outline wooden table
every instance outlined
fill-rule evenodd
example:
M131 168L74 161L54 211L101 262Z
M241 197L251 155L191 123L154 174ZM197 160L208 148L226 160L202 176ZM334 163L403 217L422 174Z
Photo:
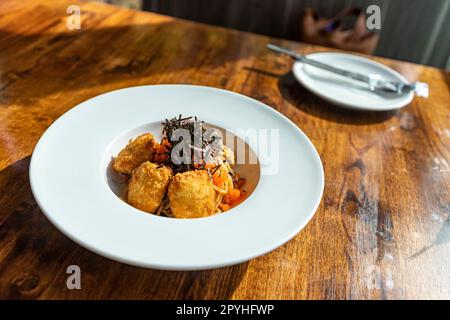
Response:
M336 108L309 93L296 82L290 72L291 60L272 54L265 49L265 43L273 42L305 53L329 49L188 22L153 14L127 10L93 2L81 3L81 30L68 30L66 8L75 0L0 1L0 298L51 299L55 298L220 299L343 299L450 298L450 75L438 69L385 59L374 58L401 72L410 80L419 79L431 85L430 99L417 98L408 106L396 112L352 112ZM56 118L80 102L107 91L130 86L160 83L181 83L207 85L239 92L268 104L294 121L311 139L321 156L326 176L323 200L312 221L291 241L263 257L232 267L200 272L171 272L148 270L110 261L77 245L60 233L42 214L31 194L28 177L30 157L34 146L44 131ZM82 290L66 289L66 267L74 263L82 269Z

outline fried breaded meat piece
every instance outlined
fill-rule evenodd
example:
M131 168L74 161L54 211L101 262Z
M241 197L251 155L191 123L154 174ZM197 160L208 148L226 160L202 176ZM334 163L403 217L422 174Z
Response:
M154 213L160 205L164 198L172 176L172 169L166 166L160 166L156 164L148 161L143 163L132 172L131 179L128 186L127 195L129 204L139 209L150 213Z
M168 190L169 203L172 213L175 218L196 218L209 216L215 213L216 209L215 200L215 193L212 182L207 172L203 170L199 170L197 171L189 171L177 174L173 177Z
M153 135L149 133L145 133L137 137L129 142L125 148L121 150L117 157L115 158L113 166L114 170L120 173L131 174L132 171L144 162L152 159L154 152L156 143Z

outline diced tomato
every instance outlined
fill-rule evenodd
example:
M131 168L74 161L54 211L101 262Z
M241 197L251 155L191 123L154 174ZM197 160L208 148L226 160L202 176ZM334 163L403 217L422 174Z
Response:
M223 203L222 202L219 206L219 207L222 211L226 211L230 209L230 205Z
M244 198L245 194L244 192L239 190L240 189L230 189L227 195L224 196L222 202L227 204L231 206L231 207L235 206L241 202Z
M168 149L173 146L171 144L170 142L167 138L163 138L161 144L162 145Z
M239 189L235 189L233 188L229 190L228 195L231 202L232 200L232 202L238 199L241 195L241 191Z
M222 171L218 170L212 175L214 185L219 186L223 185L223 182L224 184L226 178L222 175L224 175L227 173L222 173Z
M155 148L155 153L153 159L154 162L159 163L165 162L168 159L169 155L168 155L171 145L169 141L165 138L164 138L161 143L156 143Z
M194 162L193 165L194 168L197 169L201 169L203 164L202 163L198 163Z
M206 163L205 165L205 169L210 169L210 170L216 167L217 165L214 163Z

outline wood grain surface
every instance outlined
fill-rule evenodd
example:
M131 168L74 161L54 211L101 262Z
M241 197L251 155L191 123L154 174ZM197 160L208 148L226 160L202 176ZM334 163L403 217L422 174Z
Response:
M273 42L304 53L329 49L193 23L153 14L121 9L100 3L58 0L32 1L0 1L0 298L51 299L99 299L210 299L373 299L450 298L450 75L437 69L374 57L410 78L430 83L431 94L428 99L417 98L408 106L396 112L353 112L339 109L310 94L295 81L290 71L292 62L265 50L266 43ZM324 195L320 206L311 222L291 241L267 255L233 267L197 272L168 272L143 269L108 260L77 245L63 235L42 214L31 194L28 177L30 156L38 139L55 119L78 103L107 91L130 86L160 83L198 84L223 88L247 95L265 103L289 117L310 137L322 159L326 177ZM73 264L79 265L82 271L82 290L68 290L66 268ZM81 7L81 30L68 30L66 7L75 3Z

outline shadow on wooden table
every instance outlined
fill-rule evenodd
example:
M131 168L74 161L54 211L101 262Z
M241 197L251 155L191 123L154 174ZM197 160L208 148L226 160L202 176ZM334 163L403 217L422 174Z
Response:
M31 193L28 176L30 157L27 157L0 171L0 298L27 299L185 299L229 299L247 271L247 263L226 268L204 271L188 272L160 271L134 267L109 260L91 252L74 243L55 228L46 218L38 207ZM65 271L69 265L78 265L81 270L81 290L68 290L66 284L68 275Z
M345 109L335 106L311 93L296 80L292 72L289 72L279 78L278 85L280 92L284 99L285 99L294 106L311 115L316 117L335 122L359 125L364 125L378 123L385 121L389 119L397 113L394 111L372 112Z

